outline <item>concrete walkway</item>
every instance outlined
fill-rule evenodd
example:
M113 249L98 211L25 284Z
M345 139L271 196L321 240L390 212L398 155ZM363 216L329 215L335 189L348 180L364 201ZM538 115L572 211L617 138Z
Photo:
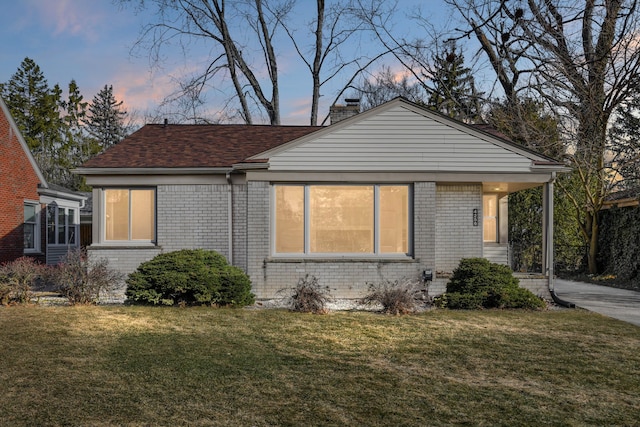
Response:
M578 307L640 326L640 292L590 284L581 282L576 282L559 279L555 279L555 286L556 295L563 300L574 303Z

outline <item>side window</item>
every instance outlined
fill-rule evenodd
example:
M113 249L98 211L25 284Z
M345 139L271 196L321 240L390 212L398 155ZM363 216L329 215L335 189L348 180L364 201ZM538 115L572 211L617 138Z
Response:
M24 252L37 252L40 250L39 211L39 205L34 203L24 203L24 223L23 227L24 231Z
M155 190L149 189L106 189L104 193L105 201L104 207L105 241L155 241Z

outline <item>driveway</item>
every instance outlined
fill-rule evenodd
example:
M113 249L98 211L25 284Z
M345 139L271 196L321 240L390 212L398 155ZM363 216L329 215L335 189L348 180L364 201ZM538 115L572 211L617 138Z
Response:
M635 325L640 326L640 292L565 280L559 279L555 279L555 289L557 296L566 301L574 303L578 307L627 322Z

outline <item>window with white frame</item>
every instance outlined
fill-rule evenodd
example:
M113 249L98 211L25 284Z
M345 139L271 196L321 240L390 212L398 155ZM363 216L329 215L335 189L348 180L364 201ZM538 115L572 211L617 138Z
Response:
M77 245L79 229L78 221L79 217L77 208L63 207L53 203L47 206L47 241L49 245L69 245L73 246Z
M288 185L274 185L273 189L275 232L274 250L276 254L374 254L379 255L408 254L410 250L410 185Z
M155 241L155 191L151 189L105 189L104 193L105 199L105 241Z
M40 208L39 203L24 202L24 222L23 226L24 234L24 253L35 252L40 252Z

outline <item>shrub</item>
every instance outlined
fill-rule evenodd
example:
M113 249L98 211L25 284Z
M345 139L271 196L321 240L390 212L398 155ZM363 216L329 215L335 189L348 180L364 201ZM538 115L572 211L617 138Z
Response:
M324 314L328 312L326 305L331 299L329 286L321 286L315 276L309 276L308 274L304 277L299 279L296 286L290 289L291 295L289 298L288 305L291 311L318 314Z
M65 296L71 304L92 304L97 303L101 293L111 293L123 280L123 274L110 268L106 259L90 260L84 250L76 249L68 252L58 265L53 267L50 271L48 279L52 282L58 292Z
M485 307L483 306L485 297L483 294L479 293L471 294L473 293L463 293L455 292L453 293L446 293L434 298L434 305L441 308L460 309L481 309Z
M200 249L190 250L185 249L161 254L140 265L135 272L131 273L126 280L127 286L126 294L128 302L133 303L160 305L207 305L246 306L254 303L254 296L251 292L251 283L248 276L239 268L229 265L223 255L213 251Z
M451 292L470 293L477 293L503 287L518 287L518 280L513 275L508 266L489 262L486 258L467 258L460 261L459 266L455 269L446 289L447 293Z
M33 295L32 289L37 280L41 279L45 268L35 260L29 257L21 257L12 262L6 263L0 266L0 305L15 304L26 304L30 303Z
M423 287L415 281L405 280L401 282L397 281L387 281L377 284L370 283L368 286L368 293L362 300L362 304L382 304L382 313L397 315L413 313L417 310L419 297L422 295Z
M509 308L539 309L545 306L544 301L526 289L518 287L518 281L507 266L492 263L483 258L470 258L461 260L447 285L447 292L435 300L436 305L452 309Z

